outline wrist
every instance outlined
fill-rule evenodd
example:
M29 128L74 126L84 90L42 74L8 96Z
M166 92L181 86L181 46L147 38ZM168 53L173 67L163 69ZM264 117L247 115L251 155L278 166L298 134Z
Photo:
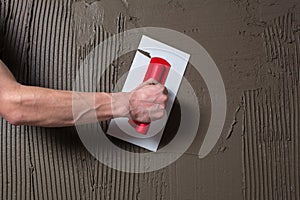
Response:
M110 119L113 117L112 106L112 98L111 94L107 93L99 92L101 93L96 93L95 100L95 108L98 121L101 121Z
M130 93L128 92L121 92L117 93L111 93L111 98L112 118L124 117L128 117L129 115L129 103Z

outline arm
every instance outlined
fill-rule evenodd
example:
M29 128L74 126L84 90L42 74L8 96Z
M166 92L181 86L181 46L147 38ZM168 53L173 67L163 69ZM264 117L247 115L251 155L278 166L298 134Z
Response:
M167 99L165 88L161 85L157 84L153 85L153 82L149 82L140 86L135 90L130 93L85 93L55 90L38 87L26 86L19 84L5 65L0 60L0 115L14 125L30 125L48 127L52 127L73 126L75 122L86 123L94 122L93 118L102 121L117 117L130 117L136 120L146 122L162 117ZM73 111L72 105L77 105Z

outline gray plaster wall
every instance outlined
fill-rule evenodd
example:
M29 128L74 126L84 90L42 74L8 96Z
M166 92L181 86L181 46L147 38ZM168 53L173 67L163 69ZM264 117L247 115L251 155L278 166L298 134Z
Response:
M221 137L212 152L204 159L200 160L197 155L209 124L211 104L206 85L190 64L187 70L185 76L192 85L198 97L201 114L201 119L197 137L192 145L179 160L166 168L150 173L139 174L119 172L100 163L87 152L80 140L74 127L64 128L46 128L12 125L0 118L0 199L111 199L146 200L150 199L183 200L265 200L300 199L299 117L300 101L299 73L300 55L300 2L296 0L174 0L113 0L91 1L53 0L0 0L0 57L10 68L20 83L63 90L72 90L72 86L79 64L96 45L113 34L137 27L146 27L150 26L169 28L186 34L204 46L216 63L223 77L228 97L228 111L225 126ZM100 84L99 91L112 91L118 79L129 67L134 54L124 55L124 61L117 61L111 64ZM117 141L124 149L142 152L139 148ZM109 46L104 51L107 58L116 48ZM81 80L84 88L92 87L85 80ZM109 64L106 60L101 60L98 65L105 66Z

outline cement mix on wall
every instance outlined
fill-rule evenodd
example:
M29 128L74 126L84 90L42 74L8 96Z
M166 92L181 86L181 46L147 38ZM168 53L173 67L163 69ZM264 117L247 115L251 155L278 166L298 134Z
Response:
M139 0L110 0L94 1L48 0L40 1L30 0L0 0L0 57L10 68L20 83L63 90L72 90L72 86L79 64L94 47L113 34L137 27L162 27L172 29L188 35L204 46L216 63L224 80L228 101L228 111L225 126L221 137L212 152L205 158L200 160L197 155L209 123L211 106L210 99L205 82L192 66L188 67L185 77L191 84L197 95L201 112L201 119L198 134L193 144L181 158L171 165L155 172L138 174L121 172L110 168L95 160L83 146L74 127L66 128L46 128L23 126L12 126L2 118L0 122L0 199L9 199L156 199L179 200L220 199L225 200L280 199L300 199L299 121L300 97L299 77L300 51L300 2L296 0L269 0L265 1L249 0L212 1L174 0ZM120 76L128 70L134 54L130 53L111 64L104 60L99 61L99 65L110 65L99 86L99 91L112 91ZM142 152L140 148L115 140L116 144L129 151ZM110 56L110 52L116 50L108 46L103 57ZM83 87L90 88L89 84L83 81Z

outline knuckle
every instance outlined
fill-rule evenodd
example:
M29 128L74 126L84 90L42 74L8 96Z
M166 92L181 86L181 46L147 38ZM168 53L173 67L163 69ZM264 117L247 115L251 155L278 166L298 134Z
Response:
M162 97L162 101L165 102L168 100L168 96L167 95L163 95Z
M161 110L158 114L158 117L161 118L164 116L164 112L162 111Z
M144 92L140 94L140 98L143 99L147 99L148 96L146 92Z
M160 89L163 93L165 89L165 86L160 84Z
M161 91L162 89L163 91L164 87L162 84L159 83L155 85L156 88Z

